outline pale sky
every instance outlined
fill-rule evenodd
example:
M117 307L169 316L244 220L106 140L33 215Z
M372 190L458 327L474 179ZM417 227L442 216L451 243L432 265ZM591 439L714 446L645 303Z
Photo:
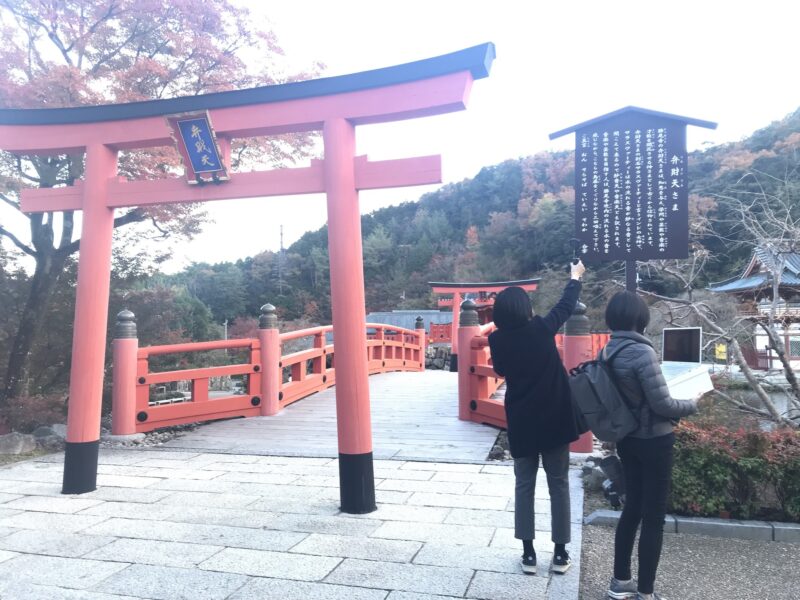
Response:
M301 69L316 60L327 64L326 76L358 72L436 56L486 42L494 42L498 54L488 78L475 81L467 111L390 124L363 126L357 130L357 152L378 160L441 153L444 184L475 176L481 167L543 151L569 149L575 144L572 135L550 142L547 134L629 105L717 122L717 131L688 127L689 150L739 139L800 107L800 79L797 75L797 25L800 21L800 4L775 0L712 2L677 0L658 2L642 0L573 1L565 0L405 0L399 3L374 0L241 0L275 33L288 58ZM327 221L323 195L213 202L206 206L215 221L194 241L178 248L167 270L176 270L194 261L216 262L241 258L266 250L278 250L281 224L287 248L306 231L317 229ZM415 199L439 186L363 192L360 196L362 212Z

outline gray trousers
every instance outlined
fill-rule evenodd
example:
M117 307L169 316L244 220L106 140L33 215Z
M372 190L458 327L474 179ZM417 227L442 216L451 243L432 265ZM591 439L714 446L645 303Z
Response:
M568 474L569 464L569 445L560 447L541 453L543 467L546 474L549 491L551 508L551 525L552 541L557 544L566 544L570 542L570 500ZM539 456L514 458L515 486L515 538L523 540L535 539L534 491L539 463Z

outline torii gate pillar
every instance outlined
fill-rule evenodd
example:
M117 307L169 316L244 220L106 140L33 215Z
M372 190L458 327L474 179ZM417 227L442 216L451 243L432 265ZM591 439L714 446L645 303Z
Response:
M107 206L108 184L117 171L117 152L102 144L90 144L86 148L82 235L78 266L78 278L72 351L72 363L80 368L80 373L71 373L69 397L82 399L77 403L70 402L68 414L62 494L82 493L96 488L97 467L99 444L97 433L100 426L103 387L96 384L103 381L105 349L105 329L108 315L114 211Z
M340 498L342 511L348 513L367 513L376 509L375 500L367 361L363 359L367 355L365 302L361 226L358 192L355 185L355 128L348 120L339 118L326 121L323 130L324 152L324 177L327 196L331 296L335 347L337 425L339 445Z

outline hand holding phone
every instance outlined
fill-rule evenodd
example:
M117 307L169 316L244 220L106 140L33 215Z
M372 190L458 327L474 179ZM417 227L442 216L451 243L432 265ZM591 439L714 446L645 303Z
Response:
M585 271L585 267L581 260L577 258L574 258L570 266L570 274L572 279L580 280Z

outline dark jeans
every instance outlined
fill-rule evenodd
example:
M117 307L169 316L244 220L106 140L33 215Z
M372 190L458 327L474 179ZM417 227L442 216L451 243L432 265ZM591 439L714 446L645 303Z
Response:
M617 451L623 465L626 487L625 504L616 530L615 539L614 577L619 580L631 579L631 557L637 529L641 522L641 531L638 548L639 571L638 576L638 592L652 594L662 547L664 520L672 469L674 434L670 434L650 439L626 438L617 444Z

